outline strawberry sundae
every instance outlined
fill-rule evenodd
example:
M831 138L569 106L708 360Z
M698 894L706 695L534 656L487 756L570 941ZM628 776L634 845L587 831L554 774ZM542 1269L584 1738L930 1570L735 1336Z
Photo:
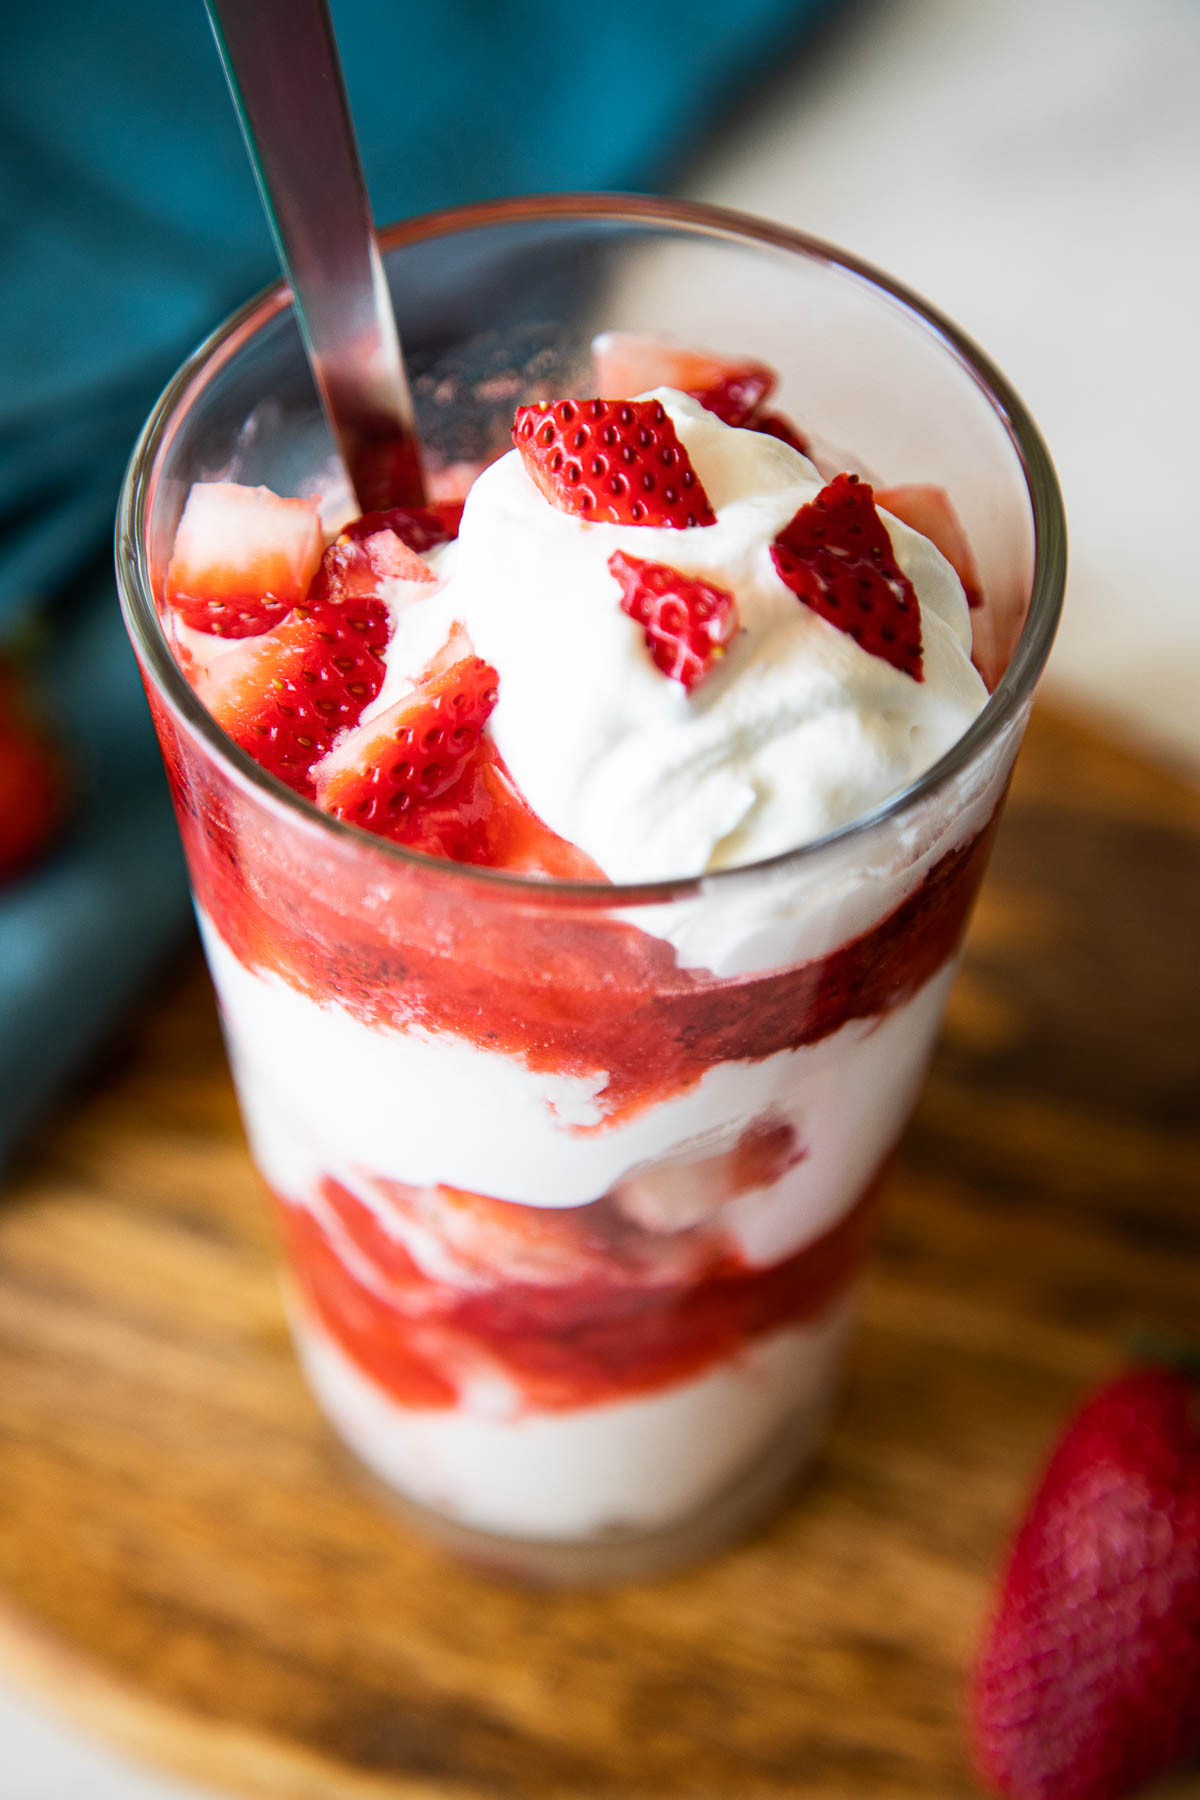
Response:
M803 433L770 406L772 371L613 332L597 341L591 392L518 407L509 451L481 469L464 495L347 520L322 516L322 501L214 480L190 489L158 594L163 631L187 682L230 741L307 807L203 764L159 703L159 722L249 1133L293 1252L295 1330L312 1382L347 1441L402 1493L469 1528L540 1541L640 1537L686 1520L759 1470L773 1489L817 1441L882 1178L931 1050L1007 769L978 771L889 835L806 859L795 851L886 807L956 744L988 699L971 653L979 580L947 495L931 486L874 487L855 472L811 461Z

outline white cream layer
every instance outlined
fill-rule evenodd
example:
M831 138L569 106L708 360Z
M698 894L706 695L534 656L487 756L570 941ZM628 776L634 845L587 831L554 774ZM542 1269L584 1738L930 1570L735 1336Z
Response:
M740 1198L727 1209L729 1221L753 1261L771 1262L820 1234L852 1203L901 1132L930 1053L954 969L948 964L911 999L879 1020L854 1021L815 1045L750 1062L717 1063L690 1089L604 1129L579 1131L602 1122L603 1069L583 1078L534 1072L520 1058L482 1049L452 1034L367 1026L335 1002L319 1004L268 973L253 973L240 964L209 921L200 918L254 1152L267 1180L283 1195L301 1200L325 1173L367 1198L371 1176L423 1187L440 1183L537 1207L569 1207L597 1199L644 1165L672 1158L689 1161L730 1147L750 1123L767 1115L790 1123L806 1156L773 1189Z
M750 1345L742 1355L696 1378L647 1396L565 1412L489 1416L466 1405L441 1412L402 1408L355 1366L306 1312L296 1307L292 1316L298 1351L312 1387L338 1433L375 1474L415 1501L476 1529L534 1539L568 1541L618 1532L654 1531L686 1518L716 1496L785 1431L794 1438L797 1467L817 1447L832 1404L851 1304L843 1299L812 1325L787 1329Z
M796 598L773 568L769 546L800 506L815 498L824 482L807 458L768 434L731 428L683 394L663 388L655 394L669 413L717 515L716 524L682 530L590 523L557 509L541 496L515 450L484 471L471 489L457 542L433 558L445 583L432 597L412 600L412 584L396 584L397 623L383 689L365 718L393 703L441 647L456 619L499 674L499 699L489 727L516 783L536 813L555 831L585 851L613 881L632 883L692 875L772 856L843 826L909 785L959 738L986 701L986 689L970 662L970 616L957 575L929 541L885 514L897 561L913 583L921 606L924 667L920 683L867 651ZM608 558L617 549L717 583L736 598L742 628L723 659L691 694L655 667L639 625L623 613Z

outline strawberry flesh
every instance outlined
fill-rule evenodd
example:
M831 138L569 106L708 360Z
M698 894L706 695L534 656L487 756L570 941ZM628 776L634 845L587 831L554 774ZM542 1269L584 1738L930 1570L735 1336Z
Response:
M888 534L876 510L872 488L853 474L841 473L813 501L801 507L771 546L772 561L784 584L823 619L850 635L861 647L917 681L923 680L920 609L913 586L896 562Z
M737 427L746 425L776 385L776 374L768 365L748 359L734 360L680 346L665 338L630 332L602 333L593 344L594 373L598 392L614 399L629 398L658 387L669 387L688 394L725 423Z
M668 565L633 557L620 550L608 557L608 568L621 586L621 610L643 627L646 645L658 669L691 691L721 657L740 626L736 598L727 590L699 578L688 576Z
M343 590L336 570L316 599L294 608L284 622L246 646L245 652L223 658L196 685L200 697L229 736L262 767L300 793L312 796L311 770L339 733L354 725L381 687L385 669L383 655L392 629L388 610L374 592L355 592L353 580Z
M977 565L964 529L944 489L932 484L908 484L877 490L875 496L878 505L930 540L956 571L962 584L969 608L975 609L984 603Z
M426 507L396 507L365 513L345 526L339 536L355 541L365 539L385 530L393 532L407 547L421 556L457 536L463 509L463 501L436 501Z
M439 668L431 665L414 691L350 733L314 772L316 799L324 811L382 835L391 835L404 816L448 793L479 746L483 728L496 702L498 677L493 666L470 654Z
M785 415L775 412L758 412L750 422L750 428L761 433L771 436L791 447L807 458L811 456L811 446L806 436L796 428Z
M750 1122L732 1146L658 1163L624 1178L613 1194L621 1212L652 1232L676 1232L714 1217L720 1209L740 1196L774 1184L807 1156L791 1124L768 1113Z
M462 863L567 881L604 881L603 872L583 851L551 831L529 806L512 779L494 744L486 736L453 788L443 796L408 812L389 835L409 848Z
M1140 1369L1111 1382L1082 1407L1055 1451L1015 1541L973 1679L971 1695L972 1742L978 1771L992 1789L1015 1800L1117 1800L1200 1750L1200 1391L1182 1371L1164 1366Z
M428 667L414 692L344 737L314 771L316 800L324 810L422 853L458 862L565 880L603 880L602 873L589 857L545 826L517 790L497 750L483 729L495 703L498 680L494 668L472 654L466 634L457 627L447 645Z
M669 417L659 401L563 400L518 408L512 434L527 471L547 500L559 510L592 522L684 529L716 523L711 504Z
M195 483L180 521L164 585L164 602L187 627L227 638L242 638L268 631L304 598L322 557L323 542L317 501L283 498L264 488L251 488L230 482Z
M433 582L436 578L431 566L389 526L375 523L386 518L385 514L368 514L344 528L325 551L307 597L309 606L342 603L350 599L369 600L378 596L383 581L396 578L420 582Z

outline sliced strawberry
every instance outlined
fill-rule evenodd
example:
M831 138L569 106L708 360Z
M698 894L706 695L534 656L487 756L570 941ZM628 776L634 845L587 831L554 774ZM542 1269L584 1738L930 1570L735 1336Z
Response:
M419 689L342 739L314 771L316 799L323 809L423 853L453 861L566 880L604 881L604 876L592 859L546 827L521 796L494 744L481 734L495 700L496 672L471 653L470 640L460 626L455 626L447 643L423 673ZM402 787L422 789L418 795L396 794L388 763L401 732L420 731L420 710L444 710L445 698L464 694L465 704L456 708L453 754L431 745L445 776L404 776Z
M307 596L309 605L320 605L354 599L371 599L377 597L385 580L400 579L423 583L435 581L436 577L430 565L391 528L372 524L387 516L379 513L364 516L346 527L326 549Z
M769 366L749 359L734 360L677 345L669 339L641 333L613 331L600 334L592 344L594 374L598 393L610 399L627 399L664 385L688 394L730 426L745 426L775 386L778 377Z
M314 769L316 800L324 811L382 835L393 835L402 818L451 790L479 745L482 730L496 703L498 678L495 669L480 658L469 654L451 662L436 658L413 691L372 719L352 730Z
M601 1243L594 1242L590 1215L580 1218L581 1208L559 1209L520 1205L452 1186L418 1189L391 1180L381 1184L388 1201L404 1220L435 1236L440 1256L453 1265L458 1285L476 1289L514 1282L555 1285L581 1281L586 1276L615 1275Z
M709 500L665 410L658 401L564 400L518 408L512 434L528 473L549 502L562 511L589 521L682 529L716 523Z
M652 1240L622 1217L607 1195L583 1207L555 1208L521 1205L450 1185L420 1190L388 1179L377 1184L391 1211L399 1216L399 1236L416 1242L436 1240L440 1268L450 1264L450 1286L455 1295L477 1295L488 1289L536 1288L552 1290L551 1305L581 1308L585 1319L598 1289L616 1287L619 1301L632 1299L635 1312L642 1310L634 1296L637 1289L654 1289L698 1275L721 1255L719 1246L676 1233ZM553 1334L556 1309L541 1321L541 1329ZM507 1312L505 1295L497 1322L503 1325ZM571 1326L558 1315L566 1336Z
M723 1206L742 1195L775 1184L791 1168L806 1158L792 1124L768 1113L752 1121L731 1146L656 1164L626 1177L614 1192L616 1206L648 1231L669 1232L683 1230L714 1217Z
M278 623L306 594L323 552L318 501L279 497L265 487L251 488L227 482L193 484L178 528L164 587L164 602L189 627L232 639L256 635Z
M385 830L392 841L425 855L465 864L487 867L505 866L496 851L495 833L496 817L491 794L484 778L491 751L485 739L463 767L454 785L445 793L403 813Z
M311 770L340 732L356 724L364 708L378 692L384 676L383 654L390 635L389 611L376 596L333 592L315 602L296 606L282 623L237 652L218 660L196 684L199 696L228 735L264 768L301 793L312 794Z
M919 681L923 680L920 609L913 586L896 562L889 537L876 509L871 486L852 474L840 473L809 503L801 507L771 546L771 556L779 576L794 594L826 621L846 632L865 650Z
M632 557L620 550L608 557L608 568L621 586L620 609L643 627L646 644L657 667L670 677L681 682L689 693L723 655L740 626L736 598L727 590L699 578L688 576L668 565Z
M806 457L810 457L810 444L806 436L797 429L785 415L776 412L757 413L750 422L749 428L774 437Z
M549 829L524 800L494 744L485 738L453 788L447 794L408 813L391 835L406 847L458 862L565 881L606 881L602 871L584 852Z
M970 608L975 609L984 604L977 566L966 534L945 490L932 484L909 484L875 490L875 500L878 505L930 540L954 568L961 582Z
M485 827L482 854L458 857L526 875L542 875L565 881L606 881L600 867L578 847L554 833L531 809L514 782L494 744L487 744L468 772L472 777Z
M392 531L407 547L421 556L457 536L463 508L462 501L436 501L426 507L397 507L367 513L349 522L339 535L358 542L381 531Z
M49 848L59 833L65 812L66 786L62 754L28 704L23 685L9 661L0 659L0 886L12 879L36 862Z

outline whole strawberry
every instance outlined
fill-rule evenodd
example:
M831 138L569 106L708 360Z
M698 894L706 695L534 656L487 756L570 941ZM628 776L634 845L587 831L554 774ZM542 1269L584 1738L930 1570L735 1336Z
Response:
M14 662L0 656L0 887L20 875L46 852L58 836L66 810L66 781L63 755L31 707L23 681Z
M972 1681L970 1704L974 1757L983 1780L1013 1800L1116 1800L1200 1749L1200 1387L1176 1367L1154 1366L1131 1372L1107 1385L1084 1405L1058 1446L1019 1530Z

